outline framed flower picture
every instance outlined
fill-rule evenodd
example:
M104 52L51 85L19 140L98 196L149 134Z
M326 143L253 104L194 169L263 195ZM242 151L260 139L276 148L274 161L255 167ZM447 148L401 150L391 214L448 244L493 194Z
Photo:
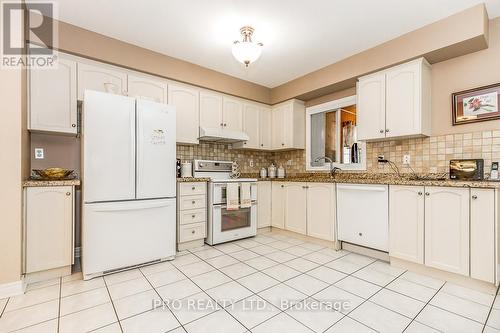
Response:
M491 85L463 91L452 94L452 113L453 125L457 125L496 119L500 119L500 112L499 108L500 102L500 83L498 84Z

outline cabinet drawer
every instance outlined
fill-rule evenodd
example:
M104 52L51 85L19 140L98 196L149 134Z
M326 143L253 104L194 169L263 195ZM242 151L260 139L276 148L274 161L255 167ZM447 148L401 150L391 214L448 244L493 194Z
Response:
M202 208L206 207L206 196L204 195L199 195L195 196L191 196L181 197L180 202L180 210L185 210Z
M202 182L198 182L200 183L181 183L180 186L180 196L193 195L205 195L206 193L206 183Z
M206 225L205 221L200 223L196 223L192 224L182 225L179 228L179 242L181 243L196 240L201 239L206 237Z
M186 224L202 222L206 222L206 210L207 209L203 208L201 209L191 210L187 210L180 212L180 224L182 225Z

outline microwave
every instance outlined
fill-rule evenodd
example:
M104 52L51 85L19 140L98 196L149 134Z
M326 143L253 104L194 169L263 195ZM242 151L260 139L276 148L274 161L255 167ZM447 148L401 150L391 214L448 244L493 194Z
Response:
M450 160L450 179L459 180L484 180L484 159L457 159L455 160Z

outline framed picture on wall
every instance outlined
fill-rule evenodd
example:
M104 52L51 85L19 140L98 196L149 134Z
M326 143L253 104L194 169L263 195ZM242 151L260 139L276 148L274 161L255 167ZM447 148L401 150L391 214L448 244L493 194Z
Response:
M453 125L457 125L497 119L500 119L500 112L499 108L500 102L500 83L473 89L457 92L452 94L452 113Z

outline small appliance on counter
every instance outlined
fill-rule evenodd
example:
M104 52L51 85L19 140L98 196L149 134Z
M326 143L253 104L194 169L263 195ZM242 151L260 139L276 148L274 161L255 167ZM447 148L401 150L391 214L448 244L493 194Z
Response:
M274 164L271 164L268 168L268 177L271 178L276 178L276 166L275 168Z
M176 177L179 178L181 177L181 161L180 159L176 159Z
M190 162L183 162L181 165L181 177L186 178L191 178L192 176L192 163Z
M497 181L499 180L499 176L498 172L499 164L498 162L492 162L491 168L490 179L490 180Z
M260 173L260 178L267 178L267 172L266 168L261 168Z
M468 181L477 180L484 180L484 159L458 159L456 160L450 160L450 179L457 180L464 180Z
M277 178L285 178L285 170L283 166L281 164L277 170Z

